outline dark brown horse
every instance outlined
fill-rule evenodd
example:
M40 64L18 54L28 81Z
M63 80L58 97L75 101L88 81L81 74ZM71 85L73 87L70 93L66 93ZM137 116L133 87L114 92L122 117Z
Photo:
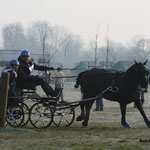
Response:
M145 66L147 62L147 61L144 63L139 63L135 62L135 64L129 68L126 72L121 72L123 73L116 72L116 73L100 69L93 69L83 72L78 75L77 81L75 87L78 88L80 84L82 96L83 100L84 99L92 98L97 96L105 90L107 91L102 94L103 99L104 98L113 101L117 101L120 105L121 112L122 116L121 123L124 127L128 127L129 129L130 125L126 122L125 115L126 117L126 107L128 103L134 102L143 117L145 122L148 127L150 127L150 123L146 116L146 115L142 107L140 99L140 88L147 88L148 84L147 75L148 77L149 72L147 68ZM83 102L80 103L81 110L81 114L77 117L77 121L82 121L83 119L82 126L87 126L88 124L89 117L91 108L93 103L94 103L94 99L93 101Z

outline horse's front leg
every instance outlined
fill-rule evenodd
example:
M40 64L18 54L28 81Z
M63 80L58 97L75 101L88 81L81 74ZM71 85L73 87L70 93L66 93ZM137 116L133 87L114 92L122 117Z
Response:
M137 99L133 102L135 102L135 104L143 117L144 120L147 126L150 128L150 122L147 117L142 107L142 105L140 99Z
M84 118L84 109L85 103L83 102L80 103L81 114L77 117L76 121L82 121Z
M130 126L126 121L126 117L125 119L126 113L126 108L127 104L124 104L120 103L120 107L122 116L121 119L121 125L122 123L123 127L130 128Z
M94 102L95 101L91 102L87 102L87 104L85 106L85 112L86 110L84 120L82 123L82 126L87 126L88 124L90 112L92 106Z

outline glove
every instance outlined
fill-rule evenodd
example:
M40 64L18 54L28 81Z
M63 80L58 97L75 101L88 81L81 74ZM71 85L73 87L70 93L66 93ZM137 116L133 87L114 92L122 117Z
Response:
M56 70L52 67L49 67L48 71L49 70Z
M36 80L40 78L38 75L35 75L34 78Z

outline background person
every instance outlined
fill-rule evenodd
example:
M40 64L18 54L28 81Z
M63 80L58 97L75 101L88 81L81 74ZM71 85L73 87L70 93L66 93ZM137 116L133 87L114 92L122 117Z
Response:
M63 90L64 86L65 78L64 79L65 76L63 72L60 70L63 70L59 67L58 66L56 74L55 87L55 95L56 93L55 97L59 92L61 88L62 89L61 98L62 103L64 100Z
M141 102L143 106L145 100L144 97L145 89L141 89Z
M21 53L21 54L18 59L18 60L20 64L19 68L17 72L18 77L17 78L17 85L15 85L19 88L29 89L33 89L37 86L40 85L47 96L52 96L53 98L54 94L54 91L52 87L45 81L45 79L37 75L33 75L32 72L33 74L33 69L38 70L44 71L49 70L54 70L54 68L53 67L41 66L38 65L34 63L30 60L30 54L27 50L23 50Z
M96 109L95 107L94 111L103 111L104 103L103 105L102 97L96 100Z

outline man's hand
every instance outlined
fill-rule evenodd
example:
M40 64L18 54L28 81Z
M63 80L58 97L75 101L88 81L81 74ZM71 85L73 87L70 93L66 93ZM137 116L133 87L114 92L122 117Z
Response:
M38 75L33 75L29 77L31 78L29 79L36 80L40 78Z
M34 76L35 79L39 79L40 77L37 75Z
M51 67L50 66L48 70L55 70L55 68Z

